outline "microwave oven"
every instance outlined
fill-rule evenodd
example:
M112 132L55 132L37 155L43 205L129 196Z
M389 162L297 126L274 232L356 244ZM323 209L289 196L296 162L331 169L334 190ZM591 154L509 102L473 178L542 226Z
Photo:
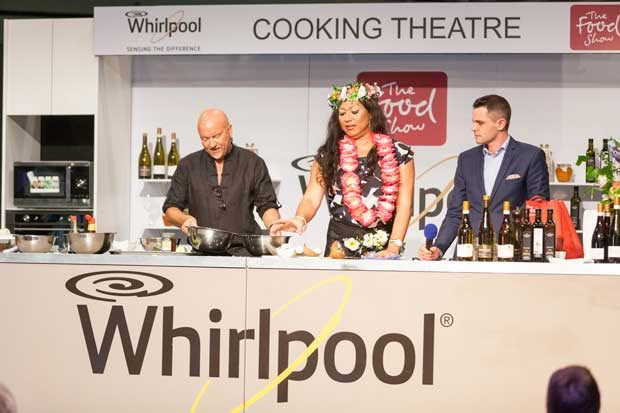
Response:
M14 205L18 207L39 208L93 208L93 173L92 162L86 161L35 161L33 162L14 162Z

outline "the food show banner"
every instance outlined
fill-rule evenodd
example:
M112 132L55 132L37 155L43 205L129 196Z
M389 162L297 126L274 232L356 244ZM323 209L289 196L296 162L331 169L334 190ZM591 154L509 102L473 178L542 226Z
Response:
M176 6L161 6L95 7L95 55L293 54L404 53L535 53L620 52L620 4L580 3L485 3L333 4L296 5Z
M485 274L465 273L478 264L462 265L463 273L431 272L164 267L16 264L2 263L0 298L0 379L9 386L17 399L20 412L159 413L198 413L353 412L514 413L544 411L547 381L554 370L572 363L590 367L601 387L604 411L620 410L620 373L615 362L620 345L618 293L618 276Z

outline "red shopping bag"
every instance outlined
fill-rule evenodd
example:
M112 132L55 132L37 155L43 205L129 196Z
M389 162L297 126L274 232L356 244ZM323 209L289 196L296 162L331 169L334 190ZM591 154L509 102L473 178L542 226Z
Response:
M584 254L582 244L574 227L566 206L562 200L552 200L548 201L540 197L535 197L526 201L526 208L530 208L530 217L525 217L530 219L530 222L533 222L535 218L535 209L541 209L543 224L547 219L547 209L553 209L553 215L556 228L556 251L566 251L566 259L579 258L583 258Z

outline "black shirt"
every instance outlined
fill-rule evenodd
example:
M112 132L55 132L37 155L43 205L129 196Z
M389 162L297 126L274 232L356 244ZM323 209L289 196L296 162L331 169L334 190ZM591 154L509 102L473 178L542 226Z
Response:
M230 152L226 155L220 183L218 187L215 161L204 149L194 152L181 159L172 179L171 185L162 208L164 212L170 207L176 207L182 210L188 208L189 214L195 217L199 226L221 229L239 234L260 234L261 230L254 218L253 211L255 206L261 218L266 210L280 207L264 160L251 151L233 145Z

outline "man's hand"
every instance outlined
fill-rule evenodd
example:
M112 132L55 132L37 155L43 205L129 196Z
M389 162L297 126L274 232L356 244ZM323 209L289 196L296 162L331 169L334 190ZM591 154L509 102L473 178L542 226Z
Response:
M419 250L418 253L418 258L421 260L437 260L440 258L441 254L439 248L435 247L434 246L429 249L426 248L425 245L422 245Z
M193 226L197 226L197 222L196 218L190 215L189 214L185 220L184 220L182 225L181 226L182 231L187 234L188 232L188 228Z

